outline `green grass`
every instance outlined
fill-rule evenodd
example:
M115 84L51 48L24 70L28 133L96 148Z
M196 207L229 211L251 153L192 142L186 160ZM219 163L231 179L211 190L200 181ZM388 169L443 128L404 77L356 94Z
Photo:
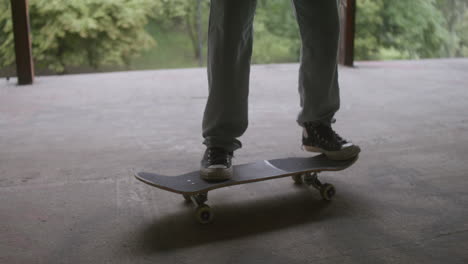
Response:
M179 29L175 30L171 30L162 28L154 22L150 22L147 26L147 30L153 37L156 41L156 46L147 51L143 51L141 55L132 61L131 68L136 70L149 69L176 68L198 67L198 63L195 57L188 33L184 32Z

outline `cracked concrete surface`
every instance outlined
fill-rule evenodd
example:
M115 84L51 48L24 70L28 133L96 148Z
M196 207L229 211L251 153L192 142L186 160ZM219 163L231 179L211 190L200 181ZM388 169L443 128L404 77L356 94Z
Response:
M468 263L468 89L468 59L443 59L438 60L375 62L358 62L356 68L340 68L342 104L335 126L339 133L360 145L363 150L360 159L353 167L341 172L322 173L321 179L333 183L337 189L337 197L330 203L321 201L318 193L303 186L295 186L289 178L232 187L210 192L208 202L215 212L215 223L203 227L194 221L192 208L178 195L152 188L134 179L132 174L140 169L174 175L196 169L203 150L200 124L207 91L205 69L186 69L38 77L34 86L18 86L0 79L0 263L409 263ZM247 132L241 139L245 147L236 153L235 163L244 163L255 160L308 155L300 149L300 130L295 123L299 102L296 86L298 64L254 65L251 77L250 124Z

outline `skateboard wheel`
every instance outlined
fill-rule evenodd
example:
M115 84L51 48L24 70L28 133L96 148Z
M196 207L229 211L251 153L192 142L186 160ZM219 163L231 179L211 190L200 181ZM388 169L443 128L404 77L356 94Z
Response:
M211 222L213 218L213 215L211 209L208 205L200 205L196 210L196 217L198 222L202 224L207 224Z
M187 194L183 194L183 196L186 202L192 202L191 197L191 196Z
M326 183L325 184L324 183L320 189L320 193L323 199L329 201L331 200L334 195L335 195L336 191L335 187L332 184Z
M300 174L295 174L297 175L293 175L292 178L294 180L295 184L301 184L303 183L302 179L302 175Z

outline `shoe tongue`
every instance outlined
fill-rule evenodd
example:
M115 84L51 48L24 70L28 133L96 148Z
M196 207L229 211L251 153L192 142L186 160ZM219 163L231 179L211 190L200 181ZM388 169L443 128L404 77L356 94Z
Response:
M214 155L228 155L233 156L234 151L228 151L222 148L216 147L210 149L214 152L212 153L217 153Z
M335 137L335 135L331 127L332 126L322 125L321 126L317 128L317 129L321 135L321 136L325 137L329 139L331 139Z
M210 151L211 149L212 153L214 153L218 155L222 155L226 154L226 151L224 149L220 148L211 148Z
M222 148L212 148L210 149L211 153L211 157L213 158L213 162L214 164L221 163L226 163L227 161L228 152Z

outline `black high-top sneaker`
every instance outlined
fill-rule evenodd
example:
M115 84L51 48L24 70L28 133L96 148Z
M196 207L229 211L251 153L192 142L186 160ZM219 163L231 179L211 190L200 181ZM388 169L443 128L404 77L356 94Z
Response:
M232 176L233 171L232 166L232 162L233 152L229 152L221 148L210 147L206 149L203 158L201 162L201 167L200 174L202 179L209 181L222 181L230 179Z
M336 160L345 160L350 159L358 155L360 151L360 147L346 140L341 137L328 125L320 123L304 123L302 141L304 149L311 152L315 152L324 153L329 159Z

